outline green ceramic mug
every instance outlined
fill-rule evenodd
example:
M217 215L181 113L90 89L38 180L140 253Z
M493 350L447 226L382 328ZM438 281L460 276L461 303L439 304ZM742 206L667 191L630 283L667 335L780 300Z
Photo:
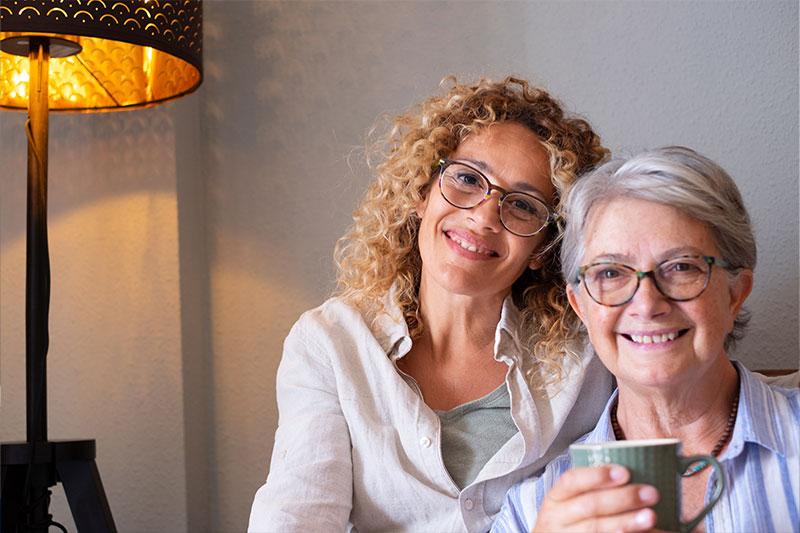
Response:
M572 444L569 449L574 466L597 466L607 464L618 464L627 467L631 474L631 483L639 483L653 486L659 491L660 499L653 508L657 515L656 529L668 531L691 531L710 511L719 499L724 487L724 475L720 464L711 455L681 456L681 442L677 439L654 439L650 440L630 440L599 443ZM688 467L701 461L706 461L716 471L716 486L713 494L708 503L695 518L686 523L681 522L681 477Z

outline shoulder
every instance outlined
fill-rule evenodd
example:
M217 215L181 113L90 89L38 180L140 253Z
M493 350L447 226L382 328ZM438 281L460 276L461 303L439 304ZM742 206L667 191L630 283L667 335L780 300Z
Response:
M284 358L296 355L302 358L310 357L329 360L336 365L340 359L353 362L370 354L382 353L386 355L402 340L408 338L408 329L404 320L396 318L391 302L386 302L386 312L375 318L367 315L356 306L338 297L334 297L326 301L321 305L302 314L292 328L284 343Z
M380 306L381 312L376 316L367 313L355 305L340 297L331 297L319 306L303 313L299 318L292 329L303 331L335 331L339 334L351 332L356 332L360 333L364 330L372 331L376 334L384 333L391 334L398 330L404 329L405 323L400 310L394 302L390 293L386 293L380 300Z
M780 453L798 447L798 436L796 431L790 431L789 428L796 428L800 422L800 389L793 387L783 387L765 383L754 374L737 362L736 366L739 371L741 382L739 406L739 412L743 417L742 423L743 439L757 442Z
M741 382L741 398L754 407L760 407L768 403L783 410L788 409L787 413L793 414L795 417L800 415L797 408L800 404L800 389L793 386L783 386L778 382L766 382L753 372L749 370L739 363L734 362L739 371Z
M363 321L362 314L358 308L338 297L332 297L327 300L317 307L303 312L295 325L295 328L305 328L322 327L339 323L350 323L355 319L358 321Z
M284 357L300 354L331 353L334 345L339 344L350 344L364 332L367 328L363 317L358 309L338 298L331 298L319 306L301 314L292 327L284 342Z

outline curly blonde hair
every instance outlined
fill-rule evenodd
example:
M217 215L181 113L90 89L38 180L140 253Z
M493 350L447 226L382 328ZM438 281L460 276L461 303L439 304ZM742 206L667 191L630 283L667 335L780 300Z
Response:
M420 222L416 209L425 196L440 159L448 157L465 137L494 123L517 122L531 129L541 140L548 151L552 178L556 191L553 205L558 216L561 200L579 175L590 170L608 157L608 150L601 145L599 137L585 120L565 113L560 104L545 91L531 86L527 81L510 77L498 83L485 78L472 85L463 84L448 76L441 84L451 86L400 116L387 117L388 129L376 144L385 158L376 170L376 178L366 191L361 204L354 213L352 226L336 244L335 257L338 268L338 295L376 319L382 311L381 298L396 283L393 298L402 311L412 338L418 338L424 330L420 314L419 289L422 264L417 239ZM517 336L521 346L533 346L532 359L524 366L532 385L536 374L546 382L560 378L563 356L576 356L580 322L568 304L560 272L558 243L562 228L558 222L548 229L544 266L534 271L529 269L512 285L512 296L521 313L521 326Z

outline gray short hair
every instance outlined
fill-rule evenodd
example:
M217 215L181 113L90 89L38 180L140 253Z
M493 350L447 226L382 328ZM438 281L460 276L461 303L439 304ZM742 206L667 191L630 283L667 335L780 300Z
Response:
M756 247L750 219L737 186L724 169L706 157L688 148L672 146L641 153L635 156L615 159L597 168L578 180L568 194L563 213L566 223L561 250L562 274L568 283L578 283L576 276L586 248L584 227L592 209L595 205L621 197L641 199L672 206L708 225L723 260L733 266L729 278L733 281L741 268L754 270L756 263ZM733 330L726 339L724 348L729 349L744 333L750 315L744 308L736 318Z

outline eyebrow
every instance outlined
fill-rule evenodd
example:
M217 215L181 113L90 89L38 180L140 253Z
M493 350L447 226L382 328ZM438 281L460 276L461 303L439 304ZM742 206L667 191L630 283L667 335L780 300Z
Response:
M534 192L546 197L546 194L540 189L525 181L518 181L511 184L512 188L507 192ZM485 174L490 174L494 178L494 174L488 164L484 161L467 158L462 158L453 161L461 162L465 162L479 170Z
M658 263L676 257L684 255L706 255L705 253L692 246L685 246L681 247L675 247L662 252L658 257ZM603 262L614 262L628 265L631 260L631 257L625 254L609 253L611 254L602 254L594 257L588 264Z

